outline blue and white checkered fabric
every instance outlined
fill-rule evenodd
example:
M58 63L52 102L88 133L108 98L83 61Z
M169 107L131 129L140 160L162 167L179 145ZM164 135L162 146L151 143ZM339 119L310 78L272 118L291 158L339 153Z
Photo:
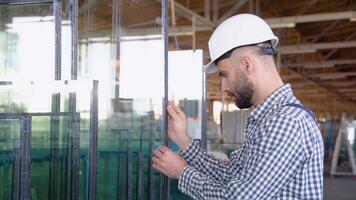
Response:
M195 199L242 199L246 200L257 199L323 199L323 154L324 154L322 137L319 129L313 118L303 109L285 105L292 103L300 104L293 94L290 85L286 84L273 93L252 112L247 121L245 128L246 141L230 155L230 160L226 162L216 159L201 148L199 142L195 140L186 150L179 152L187 161L188 165L181 174L178 187L184 193Z

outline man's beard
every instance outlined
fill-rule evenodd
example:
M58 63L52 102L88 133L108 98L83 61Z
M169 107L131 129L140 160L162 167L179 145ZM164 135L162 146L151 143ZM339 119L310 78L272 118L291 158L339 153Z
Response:
M238 79L237 84L235 84L234 90L233 92L229 92L228 95L233 98L236 106L241 109L250 108L252 105L251 101L253 94L253 88L252 83L248 81L246 76L244 75L242 71L240 71L241 74L239 78Z

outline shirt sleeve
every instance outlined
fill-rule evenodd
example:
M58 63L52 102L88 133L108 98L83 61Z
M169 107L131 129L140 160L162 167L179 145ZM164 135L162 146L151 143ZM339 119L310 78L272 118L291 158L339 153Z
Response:
M224 161L216 158L212 155L210 155L202 148L198 140L194 140L192 144L185 149L184 151L180 151L180 155L186 160L188 164L205 175L209 176L213 179L221 182L225 182L231 179L233 173L240 170L239 166L239 162L237 160L239 153L240 155L240 150L238 149L233 152L233 156L228 161Z
M269 120L266 124L261 127L263 136L252 143L252 145L247 150L248 155L242 167L241 171L225 183L212 178L204 173L199 169L193 166L186 167L181 175L178 186L179 190L195 199L270 199L276 196L292 179L298 170L306 160L306 156L301 137L301 130L297 120L287 116L280 115Z

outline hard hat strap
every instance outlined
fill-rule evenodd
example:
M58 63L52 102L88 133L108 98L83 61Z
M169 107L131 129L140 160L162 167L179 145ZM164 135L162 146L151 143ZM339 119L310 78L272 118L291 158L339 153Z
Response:
M228 51L222 55L214 61L215 65L217 65L220 60L226 59L231 57L233 51L238 48L250 46L254 46L262 50L262 52L268 55L276 55L276 51L275 50L270 42L262 42L257 44L247 45L236 47Z
M266 45L266 43L260 43L256 45L255 46L262 50L265 54L270 55L276 55L276 51L275 50L272 46L273 45Z

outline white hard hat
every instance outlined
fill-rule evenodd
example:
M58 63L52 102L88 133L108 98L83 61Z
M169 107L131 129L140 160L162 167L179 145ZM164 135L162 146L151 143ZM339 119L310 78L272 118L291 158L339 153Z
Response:
M248 14L239 14L229 18L221 23L214 31L212 35L209 40L208 44L210 53L211 62L204 67L207 73L212 73L216 72L219 68L215 65L214 61L227 52L237 47L248 45L256 44L267 41L271 41L273 48L277 47L278 39L273 33L271 29L267 23L262 19L256 15Z

